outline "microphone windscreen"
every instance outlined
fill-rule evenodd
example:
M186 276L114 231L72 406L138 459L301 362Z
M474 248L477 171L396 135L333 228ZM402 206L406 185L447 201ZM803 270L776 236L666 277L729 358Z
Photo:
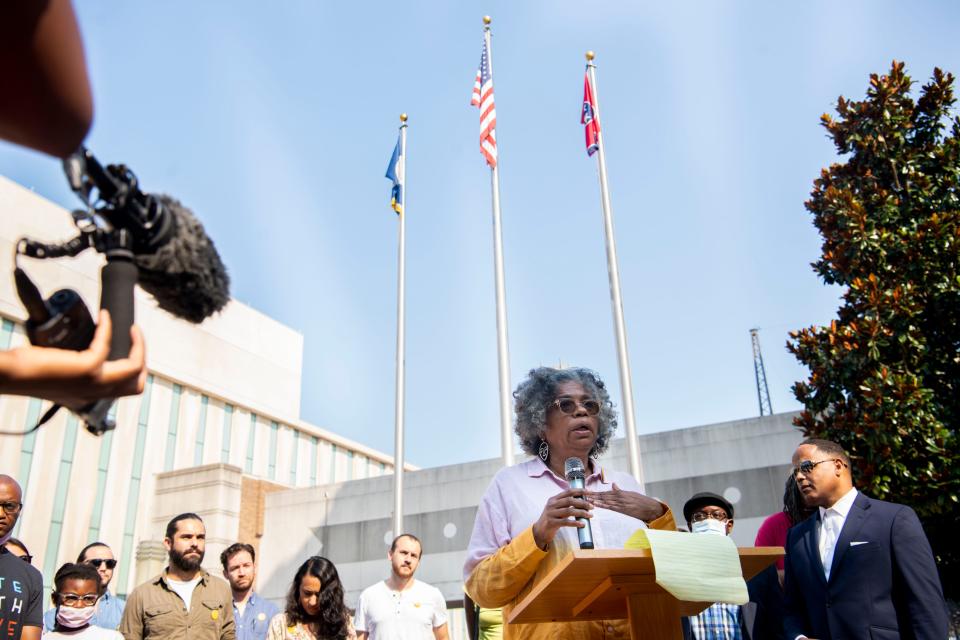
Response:
M575 479L585 479L585 470L581 459L574 457L566 458L564 465L565 477L568 481Z
M212 240L207 235L202 225L191 211L169 196L156 196L166 211L173 217L174 229L172 237L154 253L135 255L135 262L139 269L139 285L155 298L160 308L178 317L194 323L199 323L225 306L229 300L229 276Z

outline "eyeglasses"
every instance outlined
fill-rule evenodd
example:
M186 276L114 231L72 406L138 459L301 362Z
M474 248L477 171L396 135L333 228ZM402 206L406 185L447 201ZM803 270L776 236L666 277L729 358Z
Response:
M697 511L692 516L692 522L699 522L711 519L722 521L728 520L727 514L723 511L708 512L702 511Z
M0 507L5 513L9 515L13 515L18 514L22 507L22 503L18 502L1 502Z
M579 402L569 397L554 399L552 405L558 408L563 414L571 415L575 413L578 406L582 406L588 415L594 416L598 414L600 410L600 403L592 399L587 399Z
M84 606L95 606L100 596L97 594L89 594L82 596L70 593L58 594L60 603L70 607L75 607L81 604Z
M19 557L24 561L27 563L31 565L33 556L28 554L25 554Z
M85 561L85 563L93 566L99 569L102 564L106 566L107 569L115 569L117 562L115 559L90 559Z
M799 473L806 475L811 473L817 465L827 462L831 462L840 461L843 466L847 466L845 462L841 459L834 459L826 459L814 462L809 460L805 460L799 463L799 465L792 470L795 477Z

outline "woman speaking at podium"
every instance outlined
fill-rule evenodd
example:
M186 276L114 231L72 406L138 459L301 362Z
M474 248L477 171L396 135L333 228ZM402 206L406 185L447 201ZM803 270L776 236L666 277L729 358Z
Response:
M596 460L607 450L618 421L603 381L591 370L579 368L557 369L542 367L532 370L515 392L516 431L524 451L534 459L498 471L480 502L464 568L465 590L479 606L493 608L520 602L540 576L550 571L570 550L580 547L577 530L585 525L574 518L589 519L594 548L621 548L638 528L676 529L673 515L666 505L641 493L637 481L628 474L603 469ZM504 640L595 640L631 637L627 622L613 620L554 623L504 625ZM578 457L585 471L585 489L570 489L565 476L565 461Z

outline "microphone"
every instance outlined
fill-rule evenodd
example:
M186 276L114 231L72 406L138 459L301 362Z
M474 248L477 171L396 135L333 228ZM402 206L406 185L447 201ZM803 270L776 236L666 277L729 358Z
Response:
M180 318L197 324L224 307L229 301L229 276L213 242L206 233L203 226L190 210L170 196L145 194L139 188L137 177L124 165L109 165L104 168L88 149L82 149L64 161L64 169L73 190L87 203L94 189L100 201L106 204L95 211L116 229L129 233L133 262L138 270L136 281L145 291L153 296L160 308Z
M225 306L229 301L229 277L211 238L207 235L202 225L189 209L172 197L160 195L157 199L163 212L171 218L172 232L167 241L154 252L134 255L134 261L139 271L138 284L147 292L152 295L160 307L171 314L194 323L199 323Z
M585 470L582 461L576 457L571 457L565 460L564 466L565 476L569 484L571 489L585 489ZM577 529L579 542L581 549L593 549L594 545L590 520L587 518L579 517L575 519L586 526Z
M124 165L101 165L89 150L83 147L63 161L64 171L71 188L87 207L72 214L80 235L63 243L49 244L22 237L17 243L15 255L15 279L18 293L28 312L28 336L34 345L83 350L90 344L95 328L91 315L76 292L62 289L46 301L16 261L19 255L42 259L75 256L92 247L107 258L101 272L101 307L111 312L112 332L108 361L126 358L131 348L130 329L134 322L134 288L137 283L155 299L160 308L184 320L199 323L229 303L229 276L212 241L191 211L169 196L146 194L139 189L137 177ZM99 435L116 426L109 413L115 399L105 398L76 410L90 432ZM60 406L54 405L36 426L48 421Z

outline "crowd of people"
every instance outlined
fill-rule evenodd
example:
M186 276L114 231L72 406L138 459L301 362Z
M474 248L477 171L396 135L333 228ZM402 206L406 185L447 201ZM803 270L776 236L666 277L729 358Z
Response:
M354 612L347 606L337 569L327 557L311 556L298 567L281 608L254 592L257 570L255 547L241 541L228 546L220 556L223 579L202 568L207 530L196 513L179 514L168 523L163 541L169 560L164 571L134 589L125 602L109 591L117 562L109 545L94 541L56 572L49 610L43 612L41 577L24 542L10 537L23 507L21 488L13 478L0 475L0 638L36 640L42 635L83 640L320 640L448 640L446 603L439 589L414 578L423 550L419 538L407 532L394 539L387 553L391 575L362 591ZM782 512L768 517L757 534L756 545L785 547L784 562L770 566L748 581L749 603L716 603L680 621L682 636L692 640L826 639L947 638L948 615L934 558L917 516L910 507L868 498L854 487L848 455L838 444L824 440L806 440L794 451ZM632 476L603 468L598 461L610 445L617 418L603 381L588 369L534 369L516 391L516 432L531 460L499 470L480 501L463 571L467 621L473 640L604 640L631 637L625 620L579 620L534 624L503 624L501 608L518 602L571 550L580 546L577 531L589 523L595 548L621 548L637 528L678 529L671 507L643 494ZM729 536L734 526L735 505L718 493L700 492L690 497L681 509L687 532ZM586 469L583 489L570 489L564 466L573 457Z
M414 578L422 552L421 540L409 533L395 537L387 554L391 575L362 592L354 612L347 606L337 569L329 559L318 556L309 557L298 567L281 608L254 591L257 572L255 547L242 541L230 545L221 553L222 579L203 568L207 533L201 516L186 512L169 520L163 542L167 552L167 566L157 575L135 588L125 600L114 595L109 588L118 562L108 544L96 541L80 550L76 562L66 563L55 572L49 610L44 612L42 574L34 567L25 543L10 536L23 507L21 487L11 476L0 476L0 638L11 640L36 640L41 637L56 640L368 640L448 640L446 602L438 589Z

